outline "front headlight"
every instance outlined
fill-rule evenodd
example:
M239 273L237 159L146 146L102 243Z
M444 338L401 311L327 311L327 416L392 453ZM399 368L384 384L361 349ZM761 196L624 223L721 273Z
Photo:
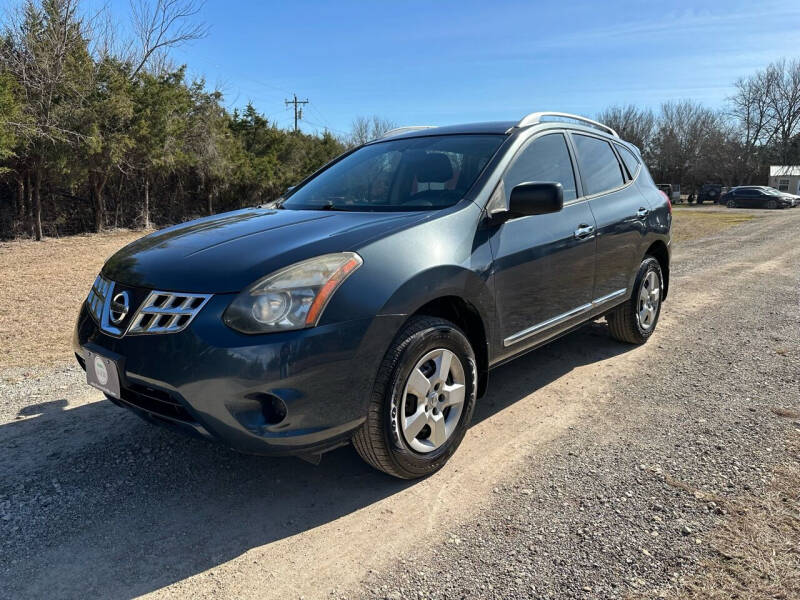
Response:
M323 255L300 262L280 270L261 279L239 295L226 310L223 317L226 324L237 331L252 334L292 330L315 326L334 292L363 262L358 254L350 252Z

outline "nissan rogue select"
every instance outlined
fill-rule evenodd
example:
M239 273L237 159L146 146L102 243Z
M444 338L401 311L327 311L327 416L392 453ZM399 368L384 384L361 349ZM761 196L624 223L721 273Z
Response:
M90 384L103 391L110 400L148 420L216 440L243 452L267 455L297 455L317 462L321 453L351 442L369 464L396 477L422 478L442 467L464 439L477 400L485 393L491 369L605 315L612 338L641 345L653 334L669 285L671 205L656 187L637 149L603 124L564 113L533 113L520 121L396 129L335 159L268 206L243 209L170 227L143 237L117 252L105 263L80 311L73 346Z

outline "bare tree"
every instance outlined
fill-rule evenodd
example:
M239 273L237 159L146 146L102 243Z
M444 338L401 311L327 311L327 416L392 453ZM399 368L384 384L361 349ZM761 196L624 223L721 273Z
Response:
M693 101L685 100L674 102L667 102L662 105L652 146L652 165L656 178L666 182L679 182L683 184L698 185L706 179L715 177L713 159L720 141L725 138L723 118L719 114Z
M775 132L775 120L771 110L769 98L772 93L769 89L773 78L765 71L760 71L747 78L741 78L734 84L736 91L728 100L728 115L734 120L739 146L736 156L738 164L738 172L737 183L750 183L758 174L762 150L770 144Z
M134 67L131 73L132 79L144 68L150 65L157 74L170 66L167 54L168 49L179 46L187 42L205 37L208 32L208 26L194 21L204 4L199 0L131 0L131 9L133 17L133 25L137 41L137 48L135 52Z
M770 65L765 72L766 87L765 93L774 128L774 141L777 146L778 153L781 164L787 164L793 139L800 131L800 60L781 60Z
M355 146L360 145L377 138L393 128L397 127L396 123L388 119L374 115L370 117L359 116L354 119L351 126L351 133L347 141L350 146Z
M656 119L651 109L641 109L633 105L627 106L612 106L607 108L597 116L597 120L615 129L623 139L634 144L645 154L649 153L649 148L655 129Z

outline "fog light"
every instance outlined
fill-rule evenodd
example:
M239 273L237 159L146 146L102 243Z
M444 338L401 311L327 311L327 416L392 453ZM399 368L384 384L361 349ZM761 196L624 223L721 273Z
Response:
M269 425L276 425L282 422L285 418L287 414L287 408L284 402L276 396L271 394L258 394L259 398L257 398L261 405L265 422Z
M284 422L287 416L287 407L284 401L274 394L257 392L237 399L231 399L226 402L227 407L233 417L249 430L259 435L263 433L264 428L276 426Z

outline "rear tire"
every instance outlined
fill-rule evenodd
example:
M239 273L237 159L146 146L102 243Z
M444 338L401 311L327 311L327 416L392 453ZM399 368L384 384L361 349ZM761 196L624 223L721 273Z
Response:
M475 355L469 341L456 325L443 319L425 316L411 317L395 338L385 356L377 374L365 422L352 438L355 449L368 464L390 475L404 479L420 478L436 472L449 460L463 439L473 414L477 387L477 369Z
M628 300L606 316L611 336L618 341L634 344L643 344L649 339L656 327L660 313L663 284L663 277L660 263L653 257L648 255L642 262L636 277L632 295Z
M732 208L730 209L736 208L736 202L733 200L728 200L727 203L727 208Z

